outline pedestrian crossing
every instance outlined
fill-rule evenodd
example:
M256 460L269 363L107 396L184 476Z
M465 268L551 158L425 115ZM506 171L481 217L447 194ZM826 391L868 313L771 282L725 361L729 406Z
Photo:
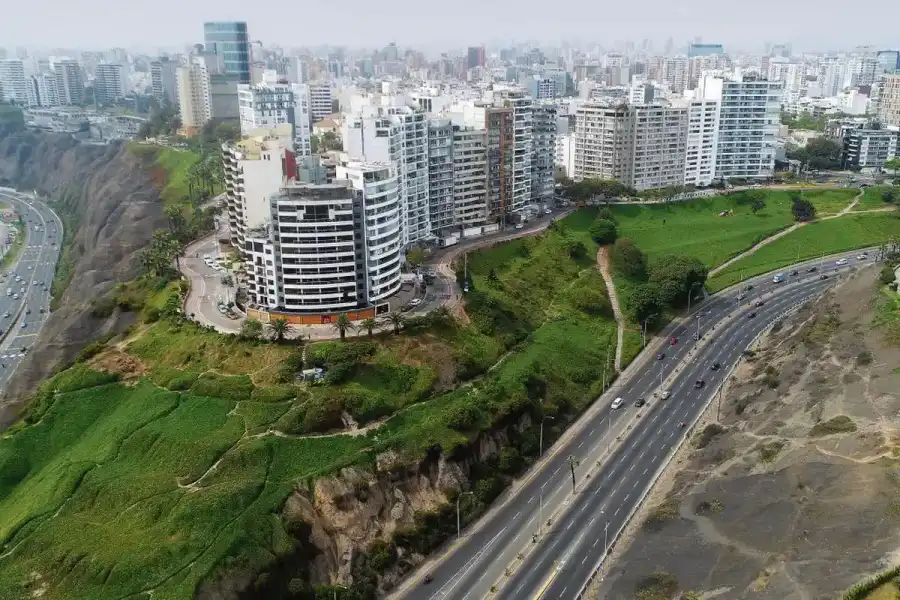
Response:
M19 357L23 357L26 355L23 353L14 353L12 354L8 354L0 355L0 359L7 359Z

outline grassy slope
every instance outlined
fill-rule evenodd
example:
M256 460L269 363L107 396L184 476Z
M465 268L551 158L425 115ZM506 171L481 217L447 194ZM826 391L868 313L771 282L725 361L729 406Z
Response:
M739 281L742 271L745 278L785 266L797 261L798 251L801 260L834 253L877 244L886 241L889 236L900 236L900 221L894 213L889 213L851 214L839 218L814 222L761 248L752 255L736 262L725 269L709 282L708 287L711 291L717 291Z
M34 415L0 438L0 544L0 573L0 598L19 599L41 590L44 598L106 600L153 589L156 600L191 598L196 586L225 565L258 568L292 547L278 514L281 502L294 488L351 463L371 468L376 452L391 449L416 457L437 444L448 450L467 443L478 430L493 426L529 403L529 384L544 385L546 410L579 410L595 395L606 351L615 341L615 326L607 316L593 316L578 308L586 299L605 299L602 280L593 268L593 243L584 259L570 260L558 232L532 245L530 258L504 255L505 248L473 255L471 263L477 283L512 311L526 317L527 339L478 384L405 407L369 435L316 437L263 435L268 428L279 427L291 412L342 389L339 385L306 390L272 384L271 372L292 350L270 345L258 345L163 321L141 328L123 350L141 362L149 375L128 386L79 364L44 383ZM381 369L402 360L418 373L428 373L427 335L387 337L369 365L347 384L372 389L394 384ZM466 353L484 367L496 361L501 349L495 340L466 327L440 336L441 354ZM462 411L475 409L472 425L461 431L450 426ZM503 289L490 290L484 266L495 263ZM575 216L569 238L588 238ZM187 391L169 391L156 383ZM148 304L165 304L157 297Z

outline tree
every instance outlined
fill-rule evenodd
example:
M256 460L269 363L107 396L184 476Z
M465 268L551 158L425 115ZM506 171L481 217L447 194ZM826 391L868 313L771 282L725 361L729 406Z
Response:
M613 267L624 275L631 278L642 279L646 276L646 258L643 252L635 246L632 240L628 238L618 238L612 247L611 260Z
M346 313L340 313L337 317L332 326L339 334L342 341L346 339L346 332L352 327L352 323Z
M592 239L597 243L601 245L607 245L615 242L617 235L616 225L612 221L604 219L598 219L591 224L589 231Z
M842 146L836 142L823 137L810 140L804 148L791 148L787 153L787 158L797 160L805 164L808 168L819 170L837 169L841 167Z
M248 318L241 324L240 335L243 339L255 340L260 338L263 332L263 325L259 320L252 318Z
M804 198L798 193L792 197L792 204L791 209L796 221L801 222L808 222L813 220L816 214L816 210L813 204L808 199Z
M688 294L692 293L692 289L705 283L708 273L706 266L699 260L693 257L678 255L668 255L655 260L649 270L649 281L657 286L658 300L665 306L680 307L686 304Z
M652 326L663 310L663 305L660 301L660 295L658 286L652 283L645 283L634 287L630 294L629 301L627 304L632 317L637 323L642 323L649 318L648 325Z
M161 276L170 272L173 260L176 264L183 250L182 244L169 232L161 229L155 231L149 244L140 254L140 260L146 271L152 275Z
M751 209L754 214L762 210L766 207L765 200L761 197L756 197L753 201Z
M368 317L359 323L359 328L366 330L369 338L373 338L374 331L378 324L376 320L372 317Z
M387 317L389 323L393 325L394 330L395 334L399 334L400 330L404 323L404 319L402 314L396 311L390 313Z
M277 343L283 342L293 329L289 322L284 318L281 317L271 320L268 326L273 340Z
M602 219L610 221L614 223L616 222L612 211L609 207L603 206L605 207L600 208L597 214L596 219Z
M487 280L491 283L496 283L499 281L499 277L496 271L493 267L491 267L487 275Z
M882 193L882 200L886 203L890 204L895 202L895 197L893 189L887 188Z
M890 169L893 173L895 178L899 169L900 171L900 157L896 157L886 161L883 168Z
M416 247L412 247L407 253L406 259L412 266L417 267L423 264L425 260L425 253L423 249Z
M888 285L892 283L896 280L895 270L889 265L884 265L880 273L880 279L882 284Z

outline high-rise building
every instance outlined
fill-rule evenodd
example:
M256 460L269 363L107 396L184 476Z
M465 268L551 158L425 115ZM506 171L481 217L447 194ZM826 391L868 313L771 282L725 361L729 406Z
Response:
M876 117L881 124L887 126L900 127L900 74L892 74L884 77L880 90L875 112Z
M212 102L210 90L210 81L205 61L198 57L192 57L188 64L177 69L177 78L178 102L183 132L189 136L197 134L212 117Z
M817 81L817 85L823 97L832 97L837 96L846 85L847 73L847 63L843 60L834 58L822 62L819 66Z
M453 179L453 223L458 226L465 227L485 224L487 217L487 160L486 133L483 127L479 128L453 125Z
M856 168L868 171L880 171L884 166L886 162L898 156L898 143L900 143L900 133L892 129L875 129L864 127L853 127L844 129L841 141L842 145L841 163L844 169Z
M453 127L450 119L432 119L427 122L428 130L428 169L429 191L429 210L430 228L435 234L454 225L454 189L453 182L454 166Z
M204 42L205 50L216 54L221 58L225 75L234 76L239 84L251 84L251 64L250 43L246 22L206 22L204 26Z
M719 101L698 98L688 100L688 121L684 170L684 185L709 186L716 180L716 160L719 124Z
M878 60L875 56L865 55L853 57L849 60L845 77L844 85L849 87L870 86L875 82L879 66Z
M94 89L95 102L99 104L111 103L126 95L126 78L124 67L120 64L112 64L102 63L95 66Z
M55 75L51 73L42 73L28 77L28 105L34 107L55 107L60 105L60 100L57 85L57 81Z
M637 190L656 189L683 185L684 178L688 125L688 107L683 105L675 106L662 103L633 107L633 121L634 129L632 134L631 179L623 182Z
M312 123L319 121L328 117L333 111L333 91L330 83L309 84L310 108L310 116Z
M261 128L271 128L281 124L290 124L293 129L294 150L298 156L311 156L309 91L307 86L300 84L292 84L281 81L264 81L263 83L252 85L240 84L238 88L239 115L242 134L246 135L253 130Z
M68 59L58 59L53 62L53 66L56 79L57 89L60 105L80 105L84 103L84 80L81 66L76 60Z
M723 45L719 44L691 43L688 48L688 56L693 57L715 55L720 55L724 54L724 50Z
M789 105L795 103L805 94L806 88L806 73L803 65L799 63L773 59L769 64L768 71L768 79L771 81L781 81L783 85L782 92L782 105Z
M511 107L513 114L513 160L512 169L513 173L511 194L509 196L509 204L506 208L508 213L516 213L522 211L532 200L532 162L534 151L534 141L533 132L534 118L533 101L522 88L507 88L505 89L495 89L493 93L494 106Z
M2 92L1 99L19 104L24 106L28 104L28 83L25 73L24 64L21 59L4 59L0 61L0 89Z
M877 52L876 59L879 71L883 73L893 73L900 70L900 51L896 50L883 50Z
M161 105L167 102L173 106L178 105L177 82L177 70L179 63L166 57L162 57L159 59L150 63L152 93L157 102Z
M532 142L531 181L531 201L537 203L548 204L553 201L555 189L555 165L557 108L554 104L536 102L533 106Z
M689 80L689 62L687 57L682 56L666 57L662 65L662 81L669 86L673 93L679 94L687 89Z
M484 46L476 46L474 47L468 47L467 56L467 68L472 69L478 67L484 67L486 63L485 58L485 51Z
M774 174L775 147L775 135L780 123L781 97L782 91L781 82L754 79L750 77L736 77L732 79L708 75L701 79L697 99L717 100L720 105L716 163L716 178L721 179L738 178L742 179L767 178Z
M574 179L578 180L590 178L603 179L612 179L625 183L632 180L632 164L634 117L633 110L625 103L613 106L603 102L585 102L576 110L576 121L574 137Z

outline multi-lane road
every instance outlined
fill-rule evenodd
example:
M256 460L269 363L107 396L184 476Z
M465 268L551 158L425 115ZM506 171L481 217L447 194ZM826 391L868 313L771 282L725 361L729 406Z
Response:
M0 202L10 205L21 218L27 231L17 260L0 274L0 375L0 391L4 390L10 378L21 363L27 359L28 352L49 314L51 286L59 256L63 230L61 220L46 204L6 188L0 188Z
M401 585L392 597L413 600L473 600L485 598L562 600L579 598L601 560L670 459L674 451L747 348L773 321L834 285L842 271L871 263L875 253L858 260L856 251L822 261L811 261L785 270L786 282L775 284L771 273L748 280L740 287L753 286L748 292L734 289L715 295L696 308L690 318L669 329L656 347L647 349L604 396L589 409L514 488L459 540ZM568 457L576 459L576 490L573 494ZM609 405L616 396L624 399L623 408L611 410ZM633 403L641 397L648 403L639 409ZM671 392L667 400L660 399L660 391ZM847 258L845 266L836 264L839 258Z

